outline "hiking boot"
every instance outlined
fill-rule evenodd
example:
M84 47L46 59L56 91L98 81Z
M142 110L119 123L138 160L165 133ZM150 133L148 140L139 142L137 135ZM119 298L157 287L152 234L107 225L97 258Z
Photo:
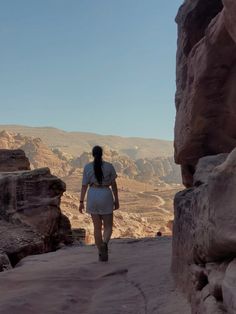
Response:
M108 248L107 243L102 243L99 253L99 261L108 261Z

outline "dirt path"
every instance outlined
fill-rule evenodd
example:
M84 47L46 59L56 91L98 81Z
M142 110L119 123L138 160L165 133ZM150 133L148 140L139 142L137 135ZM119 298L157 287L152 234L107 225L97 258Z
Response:
M110 246L110 260L106 263L97 262L96 248L94 246L74 247L66 248L56 252L42 255L27 257L15 269L0 274L0 314L7 314L81 314L190 314L189 306L181 294L175 290L170 272L171 238L157 238L155 239L129 240L113 240Z
M139 195L146 196L148 196L150 200L150 198L152 198L156 201L158 202L156 206L158 208L159 208L165 205L166 202L165 201L162 197L158 195L152 194L152 192L139 192Z

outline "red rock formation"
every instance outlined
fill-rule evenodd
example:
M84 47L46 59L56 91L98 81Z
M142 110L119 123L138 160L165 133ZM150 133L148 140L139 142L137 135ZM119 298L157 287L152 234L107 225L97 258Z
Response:
M192 304L193 309L193 313L206 314L212 313L236 313L236 278L232 270L236 262L236 217L235 213L236 193L236 176L235 172L236 164L236 148L229 155L225 154L203 157L199 162L194 177L194 183L196 187L188 189L178 193L175 198L175 216L173 232L173 242L172 269L178 284L188 294ZM224 312L219 310L224 308Z
M30 161L32 168L35 169L45 167L49 167L51 172L55 175L62 177L66 175L69 171L71 168L69 164L65 161L61 160L58 156L51 151L48 146L44 144L40 138L27 138L20 148L25 151L26 154Z
M26 155L29 160L28 163L28 167L22 167L15 170L25 170L29 169L29 161L32 169L42 168L43 167L49 167L53 174L61 177L65 176L69 172L71 168L68 162L59 158L57 154L53 153L51 149L46 145L42 141L40 138L33 138L10 132L2 131L0 134L0 148L8 149L5 153L13 154L11 150L15 149L19 149L25 152ZM5 157L7 158L3 160L3 171L14 171L14 170L9 168L9 170L6 166L6 159L11 163L10 155ZM17 150L18 154L16 157L19 165L20 165L20 154ZM1 159L0 161L0 168L1 166ZM25 156L22 157L24 160ZM0 151L0 156L2 155Z
M4 271L13 267L24 257L30 255L43 253L49 251L49 247L45 242L44 236L29 226L21 223L12 223L8 221L1 217L0 224L0 271Z
M176 109L177 111L175 129L175 159L182 167L183 182L187 187L192 186L192 179L198 159L204 156L216 154L224 152L230 152L236 145L236 94L234 85L236 80L236 41L235 30L236 26L235 15L236 2L231 0L224 1L225 10L220 0L187 0L181 8L176 19L179 27L179 33L177 59L177 78Z
M67 217L62 214L60 208L60 200L62 195L65 190L65 184L58 178L50 174L49 168L44 168L33 170L24 170L18 171L22 166L22 160L30 164L21 150L17 155L14 151L1 150L0 155L5 162L6 170L11 170L14 172L0 172L0 251L1 253L0 260L3 264L0 265L0 270L3 270L8 256L10 263L14 266L20 259L26 255L46 252L56 249L61 242L68 243L71 241L71 234L70 223Z
M183 182L188 189L178 193L175 198L175 217L173 229L173 245L172 268L177 282L189 296L194 314L211 314L236 313L236 278L235 274L236 256L236 217L235 213L236 193L236 148L236 100L236 0L230 0L195 0L186 0L178 13L177 20L179 27L179 33L177 59L176 123L175 128L175 159L182 167Z
M25 170L30 170L30 164L28 159L25 155L24 151L19 149L13 150L4 149L0 149L0 172L7 172Z

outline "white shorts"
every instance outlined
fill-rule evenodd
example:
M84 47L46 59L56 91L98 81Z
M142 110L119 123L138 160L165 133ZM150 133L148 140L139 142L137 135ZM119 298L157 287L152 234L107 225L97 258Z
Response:
M110 214L113 212L114 206L114 201L113 194L110 188L108 187L102 188L90 187L88 191L87 198L87 204L86 209L87 213L93 214L97 214L101 215Z

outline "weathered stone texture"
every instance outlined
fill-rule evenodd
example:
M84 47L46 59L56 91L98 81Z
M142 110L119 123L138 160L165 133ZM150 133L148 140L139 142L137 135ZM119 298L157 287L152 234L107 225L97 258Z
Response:
M224 277L222 287L223 299L225 304L229 310L228 311L229 314L233 314L236 313L236 259L234 259L229 265L226 271L226 273Z
M233 268L231 261L236 258L236 216L235 212L236 196L236 148L226 158L226 154L221 154L217 156L208 156L199 160L195 174L196 186L178 193L175 198L175 217L173 231L173 244L172 267L173 272L178 283L188 294L192 304L193 309L192 313L199 313L203 314L216 313L235 313L236 309L235 293L236 289L236 280L232 279L230 282L229 276L233 276L231 268ZM204 294L207 288L208 293L207 302Z
M177 111L175 129L175 160L182 166L183 183L188 187L192 186L193 182L192 180L196 165L200 157L222 153L229 153L236 145L236 92L235 88L236 76L236 21L235 17L236 1L224 0L225 7L224 10L221 0L187 0L180 9L177 19L179 31L177 61L177 78L176 109Z
M172 268L177 282L188 295L192 306L192 314L207 314L236 313L236 282L235 278L236 242L236 148L236 81L236 0L186 0L180 9L176 20L178 24L177 78L175 140L175 161L181 165L183 182L188 189L177 194L175 198L175 217L173 231L173 251Z
M56 177L51 175L49 168L42 168L31 171L27 171L8 173L0 173L0 190L2 186L2 192L0 195L0 215L10 222L15 223L21 222L30 226L46 237L56 237L59 233L59 228L60 220L63 219L60 209L60 199L65 189L65 185L61 180Z
M23 150L17 149L16 150L0 149L0 172L20 171L21 170L30 170L30 164L28 159L25 154Z
M66 188L64 182L51 174L49 168L43 168L30 171L30 170L15 171L22 165L22 160L26 159L22 151L10 151L4 150L2 156L0 150L0 155L5 162L6 168L0 170L11 170L15 167L13 172L0 172L0 271L7 269L12 265L13 267L22 258L28 255L41 253L55 250L60 243L67 243L71 242L71 230L70 223L67 217L62 214L60 208L60 200L62 195ZM14 156L14 161L12 164L12 156ZM10 265L6 263L8 258Z

